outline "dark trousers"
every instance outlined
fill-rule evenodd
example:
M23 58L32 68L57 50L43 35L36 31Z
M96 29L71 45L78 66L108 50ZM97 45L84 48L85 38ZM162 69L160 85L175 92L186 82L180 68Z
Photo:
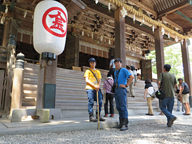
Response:
M96 100L97 103L97 97L96 93L97 95L97 91L92 89L88 89L90 90L86 90L88 98L88 113L93 113L94 100ZM102 106L102 95L100 91L98 91L99 107L99 112L101 112ZM97 109L96 107L96 111L97 113Z
M127 101L127 90L128 89L119 87L115 89L115 95L116 107L119 113L119 117L126 118L128 118L127 103L126 105Z
M174 97L165 97L161 102L161 108L162 112L166 115L167 119L167 125L169 121L169 120L175 117L176 116L172 115L172 111L174 106Z
M110 104L110 114L114 114L114 109L113 100L113 96L115 95L107 93L106 94L106 100L104 105L105 113L106 114L108 114L108 101Z
M111 68L107 75L107 77L111 76L111 74L114 79L114 73L116 69L115 68Z

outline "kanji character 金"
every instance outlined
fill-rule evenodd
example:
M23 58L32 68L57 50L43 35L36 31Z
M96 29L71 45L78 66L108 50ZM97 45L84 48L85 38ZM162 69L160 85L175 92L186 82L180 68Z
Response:
M51 22L55 25L53 25L49 28L52 29L57 29L61 31L63 34L65 32L63 28L63 23L66 23L66 20L63 19L61 15L61 13L62 12L58 11L58 14L55 15L49 14L50 19L51 18L55 18L55 21Z

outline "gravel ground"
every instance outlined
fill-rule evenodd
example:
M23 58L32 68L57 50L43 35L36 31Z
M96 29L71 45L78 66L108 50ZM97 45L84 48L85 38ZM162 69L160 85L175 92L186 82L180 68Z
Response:
M192 144L192 126L176 125L175 125L171 128L166 127L164 124L146 124L148 125L144 125L130 126L128 131L120 132L119 130L115 129L94 130L78 131L67 132L57 133L44 133L40 134L18 135L14 135L0 136L0 144L55 144L155 144L168 144L172 143L177 144Z

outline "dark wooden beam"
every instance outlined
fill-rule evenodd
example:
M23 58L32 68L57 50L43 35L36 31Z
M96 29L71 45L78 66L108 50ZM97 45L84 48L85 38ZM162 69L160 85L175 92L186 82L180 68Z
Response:
M167 14L171 13L184 7L191 4L191 0L185 0L179 3L164 10L159 12L158 12L157 16L158 14L158 18L160 18Z
M192 27L188 27L190 28L184 28L183 31L185 33L190 32L192 29Z
M178 10L176 11L174 11L178 14L191 23L192 23L192 19L187 16Z
M107 6L102 4L102 3L95 4L95 1L93 0L82 0L88 7L102 13L111 17L114 18L114 12L113 10L109 11ZM135 24L133 23L133 19L129 17L126 17L125 19L125 23L136 28L137 29L149 34L153 36L154 36L154 34L151 29L151 28L146 25L144 25L140 26L140 22L136 21L135 20Z

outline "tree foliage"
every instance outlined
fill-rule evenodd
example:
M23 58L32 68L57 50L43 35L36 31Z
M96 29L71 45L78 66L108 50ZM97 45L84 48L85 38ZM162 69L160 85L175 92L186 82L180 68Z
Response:
M172 68L171 67L170 73L174 73L177 78L182 77L183 77L183 66L182 61L181 48L180 44L181 43L177 44L167 47L164 48L164 52L165 64L170 64ZM156 65L156 55L155 50L151 52L147 57L147 58L152 60L152 69L153 73L157 74ZM189 48L190 50L192 49L190 48Z

